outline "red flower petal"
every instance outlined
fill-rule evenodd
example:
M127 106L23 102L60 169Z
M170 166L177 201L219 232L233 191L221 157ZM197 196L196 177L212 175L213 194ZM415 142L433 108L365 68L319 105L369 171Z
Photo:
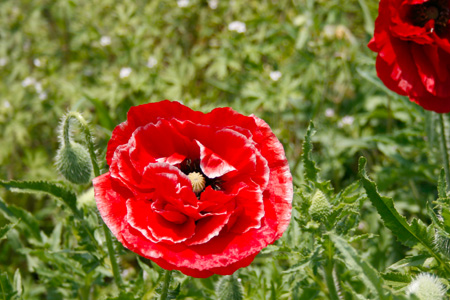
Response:
M282 145L271 131L268 125L254 116L243 116L228 108L218 108L207 114L193 111L178 103L164 101L136 107L130 110L127 121L116 128L108 145L107 161L110 166L110 175L97 178L94 183L99 210L105 221L124 246L137 253L151 259L164 268L179 270L186 274L198 277L207 277L213 274L231 274L237 269L248 265L260 250L280 237L289 224L292 195L292 179ZM206 188L195 195L187 174L197 172L205 177ZM109 203L118 204L118 209L109 207Z
M150 201L142 199L128 199L126 203L127 209L127 220L132 227L138 230L148 239L153 242L165 241L169 241L173 243L179 243L186 240L194 235L195 229L195 223L193 219L187 217L185 222L181 224L177 224L169 221L157 213L152 210Z

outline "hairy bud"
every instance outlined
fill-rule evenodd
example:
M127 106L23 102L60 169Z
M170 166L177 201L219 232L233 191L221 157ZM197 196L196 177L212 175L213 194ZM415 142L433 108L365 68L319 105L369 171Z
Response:
M56 160L56 166L59 172L69 181L76 184L84 184L88 183L91 177L92 171L92 165L89 153L85 147L78 143L70 141L69 143L63 143L59 149L57 153Z
M445 294L446 290L443 284L439 280L436 276L426 273L421 273L408 285L407 290L407 296L411 296L413 295L417 298L421 300L439 300L444 299Z
M320 220L327 217L331 212L331 206L323 192L319 190L317 190L313 196L311 200L311 204L309 208L309 212L313 219L318 220Z

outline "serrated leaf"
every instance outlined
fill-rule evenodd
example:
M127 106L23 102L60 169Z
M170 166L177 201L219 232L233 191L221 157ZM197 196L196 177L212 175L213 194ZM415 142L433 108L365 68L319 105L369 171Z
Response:
M388 227L402 244L411 247L419 243L430 249L433 248L433 233L420 221L414 218L410 225L407 221L405 217L401 216L395 208L392 198L384 197L379 194L375 183L371 180L368 177L365 170L366 159L362 156L359 160L359 173L361 180L363 186L369 199L376 208L386 227Z
M82 214L78 209L76 203L76 194L58 184L52 182L44 181L6 181L0 180L0 185L13 191L28 193L38 193L42 192L53 196L62 200L72 211L77 218L82 218Z
M19 223L18 222L7 224L1 228L0 229L0 240L4 239L5 238L6 238L7 233Z
M217 299L222 300L243 300L243 288L241 283L235 274L228 276L222 276L219 280L216 287L216 291Z
M9 205L4 202L2 198L0 198L0 211L4 211L3 212L6 218L13 222L18 223L20 219L22 223L25 224L28 229L31 233L36 239L41 240L39 225L38 221L35 218L31 213L19 207L13 206L14 205Z
M376 184L371 180L368 177L365 170L366 159L364 157L360 157L359 162L359 176L360 174L362 184L370 200L377 210L387 228L389 228L401 243L407 246L412 247L418 244L422 245L449 273L450 271L450 267L445 263L440 255L435 251L434 238L434 231L431 225L427 227L423 222L417 219L413 219L410 224L407 222L405 217L401 216L395 208L392 198L382 197L378 192Z
M388 267L388 269L395 270L406 267L417 266L422 266L426 260L431 256L427 255L415 255L417 256L408 257L401 260L395 263Z
M346 240L336 234L330 233L329 235L335 246L339 251L344 260L348 267L348 269L353 270L359 273L361 279L365 284L372 292L378 296L377 299L386 299L383 289L383 281L381 277L377 271L373 267L360 257L354 248L350 246Z
M308 180L315 182L317 181L317 175L320 170L317 167L311 157L311 154L313 147L311 139L312 137L315 133L314 125L312 121L311 121L308 127L307 131L303 145L302 157L302 161L305 169L305 175Z

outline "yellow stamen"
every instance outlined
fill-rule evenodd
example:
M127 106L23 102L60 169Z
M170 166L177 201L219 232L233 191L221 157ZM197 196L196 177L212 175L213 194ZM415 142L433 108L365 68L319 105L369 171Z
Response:
M193 192L197 194L201 192L205 188L206 182L204 177L201 173L197 172L192 172L188 174L188 175L189 180L191 181Z

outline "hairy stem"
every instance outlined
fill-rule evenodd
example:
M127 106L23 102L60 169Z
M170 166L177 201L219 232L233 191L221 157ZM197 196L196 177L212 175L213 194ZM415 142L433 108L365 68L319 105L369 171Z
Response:
M69 112L66 116L63 122L63 128L64 142L67 147L70 143L70 132L69 128L71 119L77 120L83 133L85 137L86 144L87 144L91 160L93 166L94 176L96 177L100 176L100 171L97 160L93 139L88 124L81 114L77 112ZM104 221L102 225L106 242L114 278L116 284L119 288L123 286L123 282L119 271L119 267L116 256L111 234Z
M123 285L123 283L119 270L119 268L116 255L115 256L115 251L112 240L111 234L109 230L109 229L103 221L103 228L107 246L112 269L114 278L116 284L120 289Z
M450 187L450 175L449 160L449 156L446 131L445 127L444 116L443 114L439 114L440 131L441 143L441 150L446 176L447 187Z
M167 299L169 287L171 279L172 274L172 270L166 270L165 272L163 286L161 294L160 300L165 300Z
M330 238L327 238L324 244L324 245L326 249L327 257L327 261L325 266L324 267L325 275L325 279L329 294L330 299L335 300L339 300L339 296L336 287L335 282L333 276L334 263L333 258L334 252L333 245L329 239Z

